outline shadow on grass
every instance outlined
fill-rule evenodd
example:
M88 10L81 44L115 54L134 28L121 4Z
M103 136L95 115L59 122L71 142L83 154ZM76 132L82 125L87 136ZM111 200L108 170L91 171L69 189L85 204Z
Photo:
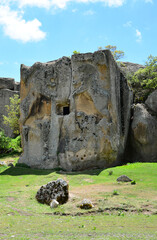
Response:
M48 175L52 173L55 173L60 175L79 175L83 174L92 175L97 175L97 176L105 169L98 169L75 172L67 172L61 169L54 169L48 170L36 169L21 167L14 166L16 167L12 167L5 169L0 174L1 175L8 175L12 176L29 175Z
M0 174L1 175L19 176L22 175L47 175L53 172L56 172L53 170L45 170L33 169L21 167L18 167L14 166L16 167L11 167L6 169L2 172Z

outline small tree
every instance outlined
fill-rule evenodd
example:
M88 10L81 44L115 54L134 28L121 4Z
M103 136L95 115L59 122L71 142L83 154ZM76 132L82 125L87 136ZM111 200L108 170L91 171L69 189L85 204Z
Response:
M104 49L109 49L113 55L113 57L114 57L116 61L124 57L124 51L120 50L119 49L118 51L116 46L108 45L104 47L106 48Z
M19 135L20 131L19 126L20 108L20 100L19 95L15 94L14 97L10 97L10 105L6 105L7 116L4 116L3 114L3 122L4 124L9 126L13 131L14 134Z
M80 54L80 52L75 50L74 49L73 54Z
M154 89L157 89L157 56L155 57L154 58L151 54L148 58L148 59L145 64L145 68L142 68L135 72L133 76L129 78L129 83L131 84L134 94L134 101L135 103L140 102L145 102L145 101L150 93L154 91Z
M132 82L139 83L143 88L152 89L156 89L157 87L157 56L155 57L154 58L151 54L145 64L146 67L144 69L140 69L135 73L133 77Z
M104 49L106 49L110 50L113 56L116 61L124 57L124 51L120 50L119 49L118 51L116 46L108 45L104 47L106 48ZM98 50L103 50L103 48L101 47L99 47Z

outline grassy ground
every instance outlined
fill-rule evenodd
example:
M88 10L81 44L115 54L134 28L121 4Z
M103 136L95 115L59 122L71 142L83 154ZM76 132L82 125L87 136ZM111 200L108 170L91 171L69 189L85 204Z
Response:
M39 170L17 167L0 167L0 239L18 239L22 240L31 239L106 239L157 239L157 163L135 163L104 170L95 170L86 172L74 173L66 173L62 171ZM64 178L69 184L70 197L68 203L60 206L56 209L50 209L50 206L39 204L35 199L35 195L40 186L58 178ZM81 210L78 206L84 198L90 199L93 203L95 207L91 210ZM136 186L129 183L117 183L116 178L123 174L125 174L137 182ZM9 162L16 162L18 158L5 158L0 161ZM112 175L109 175L109 171L113 171ZM113 195L114 191L119 195Z

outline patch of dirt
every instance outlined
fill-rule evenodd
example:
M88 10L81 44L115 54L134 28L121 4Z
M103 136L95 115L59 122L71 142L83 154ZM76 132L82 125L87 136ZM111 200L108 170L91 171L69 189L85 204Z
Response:
M15 201L17 199L14 197L9 197L11 196L7 197L7 199L6 200L10 202Z
M111 214L112 213L117 214L121 214L121 212L127 213L140 213L138 212L148 215L157 214L157 210L156 212L154 204L143 202L142 203L137 199L136 198L135 205L130 205L128 201L129 200L125 198L125 195L121 197L121 193L119 198L115 198L112 193L115 189L118 190L123 190L123 193L128 191L128 183L124 184L119 184L115 183L111 185L103 184L93 184L85 186L82 186L70 188L69 199L69 207L71 204L72 210L73 211L66 210L66 213L57 212L52 214L58 214L62 216L67 215L75 216L80 215L97 214L103 212L107 214ZM95 207L92 209L88 211L80 212L79 206L81 202L81 201L86 198L91 200ZM130 190L131 191L132 187ZM126 195L127 197L127 192ZM106 198L105 196L106 193Z
M0 160L6 164L7 166L10 162L11 163L13 164L15 160L14 159L14 155L13 157L9 157L4 159L2 157Z
M84 181L91 183L93 183L93 180L91 179L84 179Z
M99 198L100 200L100 194L107 193L111 193L113 190L118 189L125 187L126 187L125 185L121 186L123 185L113 185L97 184L91 184L93 185L89 185L70 189L70 194L71 196L75 196L75 197L83 199L84 198L96 199Z

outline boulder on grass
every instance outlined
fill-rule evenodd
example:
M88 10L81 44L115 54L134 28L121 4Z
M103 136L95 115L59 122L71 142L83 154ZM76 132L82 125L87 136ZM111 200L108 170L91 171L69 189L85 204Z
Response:
M116 181L121 182L131 182L132 181L129 177L125 175L122 175L116 179L118 180Z
M81 209L90 209L94 207L94 206L90 200L86 199L82 200L82 202L80 206Z
M9 163L8 166L9 167L14 167L13 163Z
M67 202L69 197L68 183L62 179L57 179L59 180L49 182L45 185L41 186L39 190L37 192L36 197L37 201L43 204L46 203L44 204L50 205L52 201L52 200L56 200L59 204L63 204Z

